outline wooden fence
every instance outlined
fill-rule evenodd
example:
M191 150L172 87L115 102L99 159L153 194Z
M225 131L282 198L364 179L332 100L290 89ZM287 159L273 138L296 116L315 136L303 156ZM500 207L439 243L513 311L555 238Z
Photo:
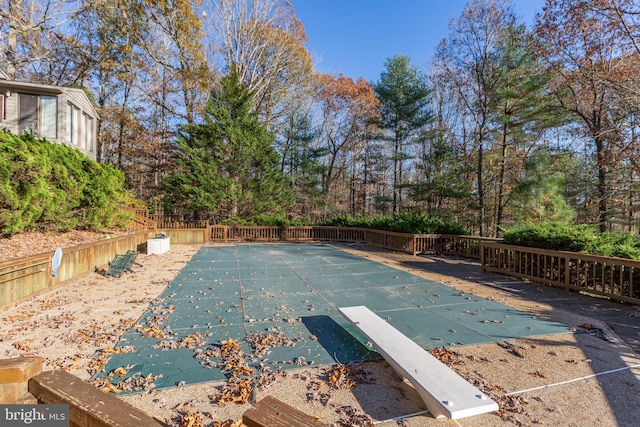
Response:
M67 280L92 272L98 267L106 265L113 259L116 254L122 254L129 250L135 250L154 235L153 231L146 230L135 233L94 243L63 249L61 261L55 277L52 273L52 263L53 251L0 263L0 309L29 297L48 291L57 287Z
M145 210L138 209L121 206L118 208L123 211L129 212L132 216L132 220L126 228L127 231L135 231L152 230L156 230L158 225L156 221L148 217L147 211Z
M432 234L422 234L420 235L414 235L416 242L416 254L458 256L467 258L480 260L481 246L484 242L496 242L501 239L470 236Z
M209 232L211 241L254 241L258 242L291 241L325 241L348 242L365 242L365 230L360 228L338 227L294 226L290 227L278 226L231 226L215 225L211 227Z
M554 251L486 242L482 244L481 264L484 271L490 271L526 279L572 290L608 297L613 300L640 305L640 262L626 259L582 254L570 252Z
M483 238L468 236L442 235L436 234L412 234L391 232L371 229L350 227L304 226L287 227L283 226L234 226L214 225L209 228L208 234L211 241L244 241L263 242L286 241L328 241L361 243L415 255L422 254L440 254L465 257L475 259L480 259L480 243L486 241L494 241L498 239ZM172 230L159 227L163 232ZM187 228L180 231L191 229Z

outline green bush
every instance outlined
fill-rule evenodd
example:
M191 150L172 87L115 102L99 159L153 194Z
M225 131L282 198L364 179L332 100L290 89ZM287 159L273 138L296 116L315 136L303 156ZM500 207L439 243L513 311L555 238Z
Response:
M581 252L597 238L598 233L592 226L586 225L571 225L546 221L538 224L527 223L505 230L503 237L503 241L508 244L554 250Z
M595 227L588 225L574 225L562 224L546 221L539 224L528 223L506 230L503 237L503 243L543 249L567 251L596 255L608 256L640 260L640 237L619 232L609 233L600 233Z
M611 233L603 233L599 234L598 238L589 245L588 244L582 252L592 254L638 260L640 260L640 237L622 232L615 232Z
M460 235L469 234L466 229L456 222L446 222L438 218L428 218L424 214L406 213L390 216L362 216L354 217L347 215L336 215L324 221L321 225L348 227L358 227L375 229L387 231L417 234L449 234Z
M131 216L118 210L117 206L126 203L128 192L124 188L124 175L118 170L108 165L100 164L88 158L74 148L35 138L31 135L17 136L5 131L0 131L0 234L9 235L28 230L34 230L39 227L59 231L64 231L76 228L98 230L126 225Z

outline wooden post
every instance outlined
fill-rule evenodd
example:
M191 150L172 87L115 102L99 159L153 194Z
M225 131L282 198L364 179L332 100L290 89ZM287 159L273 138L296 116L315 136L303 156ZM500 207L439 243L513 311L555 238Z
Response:
M565 255L564 257L565 261L565 281L564 286L565 284L565 290L568 291L570 290L571 279L570 275L571 273L570 264L571 260L569 256Z
M36 404L37 400L28 392L28 382L31 377L40 373L42 369L42 357L23 357L21 358L4 359L0 360L0 404Z

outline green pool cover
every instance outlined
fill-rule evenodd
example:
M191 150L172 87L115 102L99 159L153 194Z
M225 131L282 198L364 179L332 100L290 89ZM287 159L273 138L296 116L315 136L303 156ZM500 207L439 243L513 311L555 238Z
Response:
M125 334L118 345L124 352L112 355L98 379L119 368L126 368L126 374L113 376L115 382L153 376L156 389L226 379L230 373L221 366L219 350L222 340L237 340L249 366L275 369L375 359L380 357L367 342L337 311L338 307L365 305L424 348L447 347L489 342L498 342L519 337L568 332L567 326L544 320L489 300L483 299L323 244L241 244L234 246L202 247L149 308L135 327Z

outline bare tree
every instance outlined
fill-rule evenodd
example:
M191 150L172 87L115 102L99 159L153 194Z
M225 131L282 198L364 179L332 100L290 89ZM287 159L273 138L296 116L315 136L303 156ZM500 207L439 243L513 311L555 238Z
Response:
M0 4L0 56L4 57L8 77L14 79L29 72L25 68L29 65L45 59L51 59L50 54L51 50L49 40L59 35L58 29L74 16L76 10L75 6L76 2L72 0L2 0Z
M448 39L442 41L436 52L436 65L455 90L456 94L473 126L472 130L476 163L475 167L479 234L485 236L485 201L485 181L484 158L490 127L491 100L497 83L498 74L496 70L497 65L495 50L499 42L503 28L515 20L508 1L488 0L476 0L468 3L460 18L452 21L450 27L452 31Z
M263 116L267 124L272 128L277 115L287 108L282 104L295 105L285 102L294 94L296 86L307 86L313 70L312 57L303 45L307 40L303 25L296 17L292 6L288 1L278 0L219 0L208 15L207 23L211 25L212 33L215 38L215 56L220 68L235 66L241 78L255 95L254 100L256 106Z
M537 23L537 31L540 52L551 70L557 76L552 87L559 105L582 122L583 135L591 141L596 160L596 180L598 216L597 220L601 231L606 231L609 219L611 194L609 184L619 153L618 148L624 145L623 125L629 113L626 107L633 106L632 111L637 111L637 103L625 102L622 87L633 85L630 76L637 76L640 65L634 43L629 43L627 28L614 20L607 20L602 18L604 12L616 9L622 3L611 0L594 2L582 0L547 0L547 4Z

